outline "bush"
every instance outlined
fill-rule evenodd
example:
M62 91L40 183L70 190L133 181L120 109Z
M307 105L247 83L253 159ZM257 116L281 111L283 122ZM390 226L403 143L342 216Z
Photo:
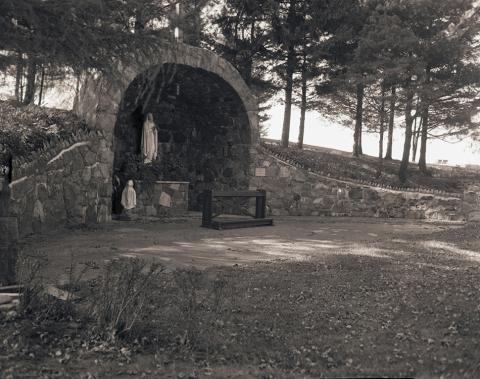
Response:
M86 130L88 129L85 123L77 118L72 112L54 109L44 108L32 105L24 106L14 102L8 101L0 101L0 113L2 116L0 119L0 163L7 155L12 154L16 157L25 157L43 147L46 143L71 137L79 130Z
M163 267L159 264L150 264L140 259L120 259L108 262L99 277L93 280L91 287L91 313L100 333L106 333L105 337L112 340L132 332L133 326L146 315L146 305L150 303L151 289L154 283L163 271Z
M21 251L18 256L16 270L17 270L16 277L21 289L20 292L20 312L24 314L38 314L43 307L45 300L44 294L45 290L45 281L42 272L48 262L46 255L41 253L29 254Z

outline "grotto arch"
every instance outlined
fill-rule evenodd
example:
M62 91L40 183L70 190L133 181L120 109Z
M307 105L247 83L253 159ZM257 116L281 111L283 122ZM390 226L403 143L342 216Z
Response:
M232 87L242 101L249 120L252 146L258 144L260 140L258 110L258 104L257 100L237 70L227 61L213 52L181 43L169 45L157 50L155 54L131 53L138 57L126 64L119 61L113 75L92 74L86 75L74 105L74 110L77 115L85 119L90 126L103 131L107 136L112 138L117 114L125 92L134 79L149 69L166 64L174 64L183 65L203 70L217 75Z
M202 192L207 189L231 190L248 188L249 180L251 135L249 119L242 101L231 85L217 75L205 70L184 65L166 64L151 68L135 78L125 92L123 100L120 106L114 131L114 180L124 183L131 178L143 186L142 191L162 192L161 188L156 191L151 184L160 181L189 183L189 205L191 210L201 210ZM157 139L158 155L153 162L145 163L141 152L142 130L147 114L152 114L158 135ZM155 199L161 195L157 193L150 196Z
M133 63L125 64L119 63L116 76L90 75L86 77L74 107L75 112L86 120L91 127L101 130L107 141L111 177L119 173L124 174L122 180L131 174L126 167L128 162L138 151L139 126L148 111L155 113L155 121L159 128L159 143L160 167L146 169L136 167L136 179L149 181L170 180L190 182L190 196L191 208L199 209L199 195L202 190L210 188L233 189L248 187L250 152L259 143L258 108L257 101L235 68L213 52L183 44L158 50L154 55L140 55ZM155 95L158 107L154 110L143 94L144 78L156 77L156 84L166 81L167 85L162 96ZM170 70L175 72L173 81L165 77ZM177 127L187 125L181 131Z

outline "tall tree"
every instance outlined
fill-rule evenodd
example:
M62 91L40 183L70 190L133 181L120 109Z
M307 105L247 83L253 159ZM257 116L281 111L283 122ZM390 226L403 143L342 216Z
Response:
M276 40L281 48L278 50L280 59L285 62L278 66L280 74L283 76L285 82L284 91L284 113L281 142L282 146L288 147L289 143L292 104L293 86L294 79L293 77L297 67L297 58L296 47L300 44L299 29L302 26L303 16L298 9L301 4L302 0L291 0L283 1L277 0L272 22Z
M235 66L247 84L253 90L259 101L261 122L267 118L265 111L270 107L270 100L279 89L272 76L271 67L274 60L271 25L271 17L273 10L273 4L271 0L225 0L220 13L213 18L209 36L210 44L216 51Z
M393 138L394 126L395 120L396 98L396 86L392 84L391 89L390 99L389 112L388 135L386 154L384 159L388 160L392 160Z
M342 1L337 7L342 15L336 19L335 31L324 43L325 58L330 68L327 75L329 81L326 88L330 87L328 103L339 110L335 111L346 115L350 114L354 122L354 136L353 155L358 156L363 153L362 148L362 136L364 109L364 100L366 88L372 80L370 66L358 52L358 47L361 40L361 33L369 16L374 9L375 1L357 1ZM321 96L325 86L321 85L317 87ZM351 103L353 97L354 105L353 110ZM326 106L325 101L322 106Z
M139 57L130 53L133 49L146 54L165 41L165 32L157 28L149 27L141 35L133 32L132 21L135 17L139 1L145 6L159 3L154 0L126 0L121 2L114 0L90 0L86 1L64 0L2 0L0 4L0 49L14 55L25 55L28 59L26 100L32 101L35 90L36 65L40 63L46 67L67 67L71 69L92 69L113 72L117 59L134 60ZM155 15L160 17L164 10L157 5L159 12Z

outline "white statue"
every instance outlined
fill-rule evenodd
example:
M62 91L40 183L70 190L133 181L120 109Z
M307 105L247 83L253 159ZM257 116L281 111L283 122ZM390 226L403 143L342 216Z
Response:
M158 134L157 129L154 122L152 113L148 113L145 121L143 125L141 146L142 154L144 159L144 163L150 163L157 158L158 146Z
M128 180L127 184L124 189L122 193L121 203L125 210L129 210L132 209L136 207L136 192L135 192L133 180Z

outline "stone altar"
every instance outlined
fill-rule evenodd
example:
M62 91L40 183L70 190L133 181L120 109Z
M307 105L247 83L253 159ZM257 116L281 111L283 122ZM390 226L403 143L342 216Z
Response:
M140 217L165 217L185 215L188 211L189 199L189 182L167 181L155 181L151 182L143 181L135 181L137 196L137 206L130 212Z

